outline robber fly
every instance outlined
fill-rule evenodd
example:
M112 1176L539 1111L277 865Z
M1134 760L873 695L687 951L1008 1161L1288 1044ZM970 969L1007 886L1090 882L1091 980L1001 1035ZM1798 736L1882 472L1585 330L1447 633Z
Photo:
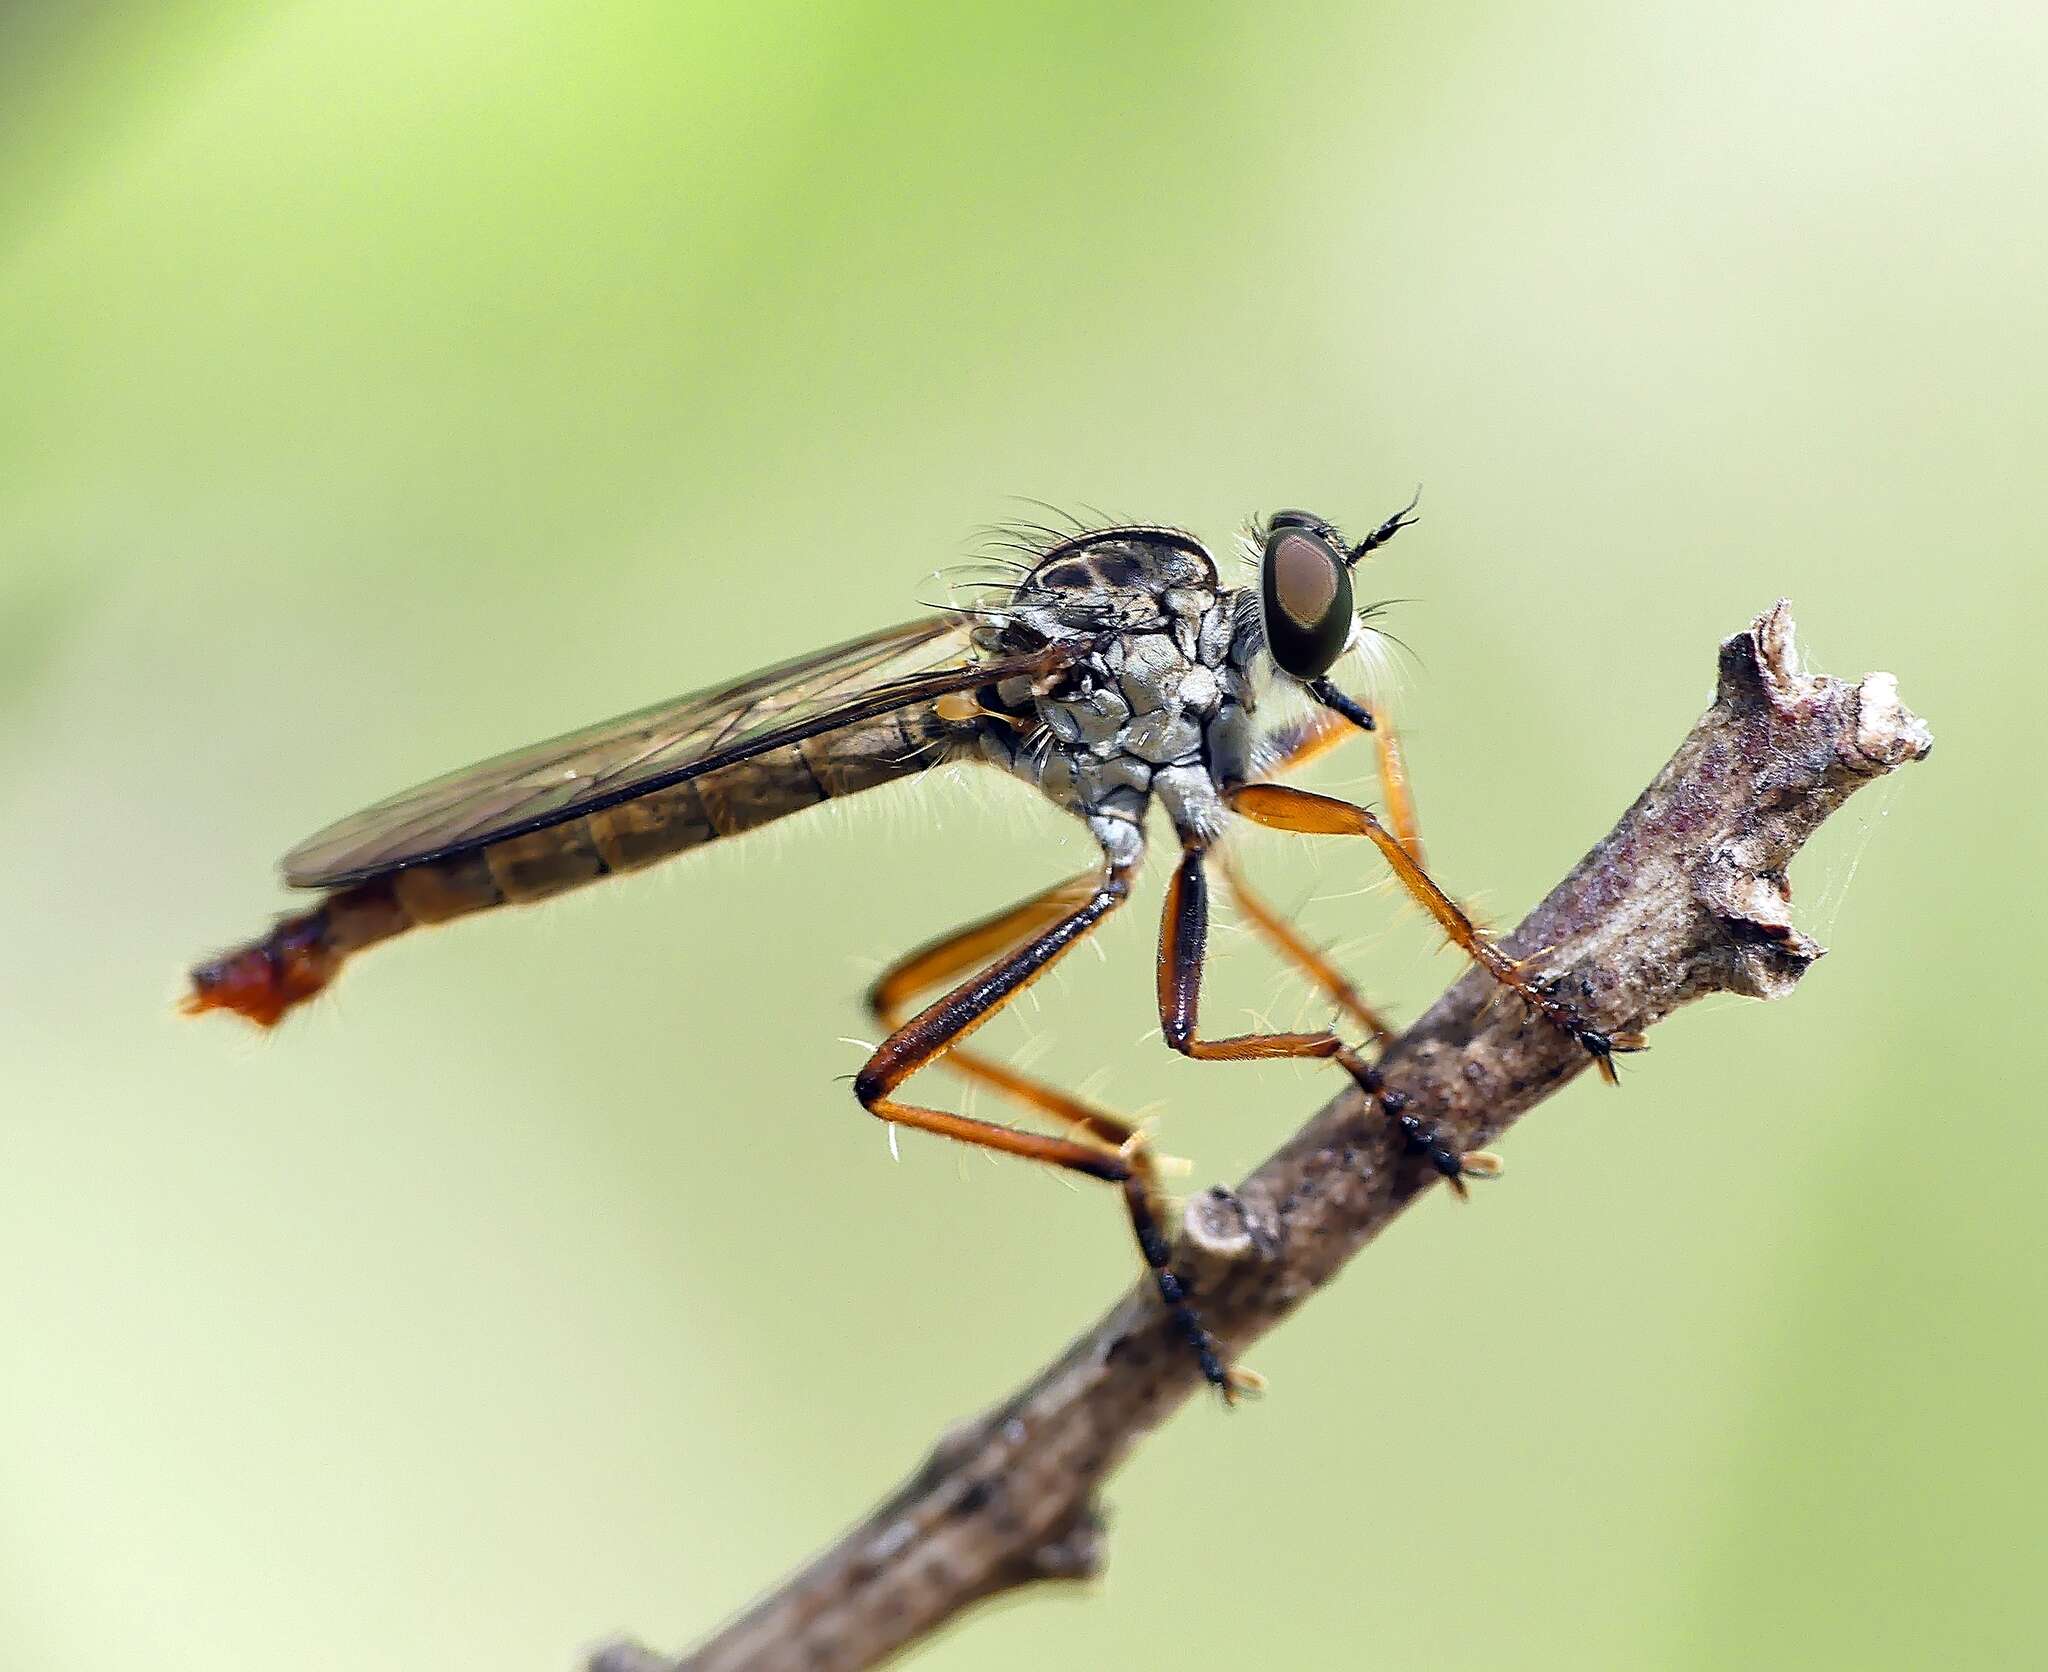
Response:
M1212 861L1255 929L1305 971L1377 1047L1389 1032L1340 974L1277 913L1251 896L1215 849L1235 817L1291 832L1365 837L1451 940L1541 1019L1576 1040L1611 1081L1613 1054L1641 1043L1589 1028L1481 933L1427 873L1391 734L1328 676L1368 629L1353 597L1354 567L1411 522L1412 503L1355 544L1306 511L1281 511L1253 530L1258 583L1226 589L1211 554L1188 532L1141 524L1038 532L988 608L948 608L725 684L486 761L386 800L305 841L282 861L287 884L324 892L318 905L192 971L187 1010L229 1009L267 1028L325 987L353 954L416 926L551 896L952 760L981 761L1022 779L1085 823L1101 854L1089 871L915 950L884 972L867 997L887 1035L853 1081L859 1105L883 1120L1085 1174L1117 1186L1164 1305L1207 1378L1229 1399L1252 1381L1227 1366L1171 1263L1155 1163L1140 1130L1106 1110L957 1046L1127 901L1144 852L1147 811L1162 808L1181 848L1165 902L1158 958L1158 1008L1166 1044L1195 1060L1330 1059L1396 1122L1407 1146L1457 1186L1497 1166L1490 1155L1455 1152L1383 1085L1366 1050L1330 1030L1207 1037L1198 1028ZM1378 731L1391 828L1366 809L1274 781L1353 730ZM1046 1134L904 1101L903 1083L938 1057L1060 1129ZM1306 693L1311 719L1274 725L1259 713L1277 683Z

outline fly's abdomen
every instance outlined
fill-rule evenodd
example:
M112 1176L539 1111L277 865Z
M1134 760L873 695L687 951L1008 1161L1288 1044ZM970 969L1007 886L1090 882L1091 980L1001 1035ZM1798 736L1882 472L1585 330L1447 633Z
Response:
M434 861L411 865L328 894L314 910L281 919L267 936L193 968L185 1010L230 1009L267 1028L328 985L349 956L412 927L435 924L498 906L541 901L616 872L635 871L672 855L765 825L816 804L915 774L938 762L958 732L929 707L908 709L760 755L575 819Z

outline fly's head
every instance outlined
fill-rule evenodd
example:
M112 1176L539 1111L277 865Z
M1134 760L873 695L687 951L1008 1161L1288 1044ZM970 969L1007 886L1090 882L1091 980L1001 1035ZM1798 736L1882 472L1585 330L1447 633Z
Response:
M1251 531L1258 554L1259 583L1255 610L1249 598L1244 605L1244 629L1256 636L1279 672L1307 685L1323 679L1347 649L1357 643L1378 606L1357 607L1352 575L1359 561L1413 521L1414 500L1356 544L1348 543L1333 524L1305 510L1281 510Z

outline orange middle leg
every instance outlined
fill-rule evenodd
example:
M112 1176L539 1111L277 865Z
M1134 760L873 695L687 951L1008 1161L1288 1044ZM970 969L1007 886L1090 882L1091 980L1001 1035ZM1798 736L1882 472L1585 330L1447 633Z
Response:
M1410 1150L1425 1157L1462 1197L1465 1176L1490 1176L1499 1169L1497 1160L1485 1152L1458 1153L1438 1140L1434 1130L1403 1110L1405 1099L1385 1087L1374 1067L1333 1032L1245 1034L1208 1040L1198 1034L1200 990L1206 958L1208 912L1203 843L1184 834L1182 859L1169 886L1162 922L1158 964L1158 1003L1162 1030L1169 1046L1194 1060L1225 1061L1311 1059L1336 1061L1399 1128Z
M1221 853L1215 855L1217 869L1234 904L1252 927L1283 958L1297 967L1346 1015L1369 1033L1378 1049L1385 1050L1395 1035L1386 1020L1366 1002L1355 985L1278 911L1250 890L1235 864Z
M1418 867L1426 865L1417 811L1407 770L1405 754L1397 729L1383 717L1374 733L1379 779L1389 827Z
M1280 956L1300 969L1337 1007L1370 1034L1382 1051L1393 1040L1392 1028L1327 956L1305 939L1287 919L1250 889L1239 868L1220 852L1214 858L1228 893L1256 932ZM1392 827L1419 864L1422 854L1419 826L1396 729L1383 717L1377 720L1374 734L1380 779ZM1271 776L1303 767L1358 732L1351 722L1326 710L1317 710L1281 736L1278 754L1267 770Z
M1453 943L1505 988L1515 992L1550 1023L1577 1041L1593 1058L1602 1078L1614 1083L1613 1054L1643 1048L1639 1035L1611 1036L1579 1022L1566 1007L1531 983L1514 961L1478 930L1464 911L1432 879L1402 841L1366 809L1335 799L1283 785L1263 783L1240 786L1227 797L1232 810L1268 827L1308 834L1363 835L1375 844L1408 894L1428 911Z

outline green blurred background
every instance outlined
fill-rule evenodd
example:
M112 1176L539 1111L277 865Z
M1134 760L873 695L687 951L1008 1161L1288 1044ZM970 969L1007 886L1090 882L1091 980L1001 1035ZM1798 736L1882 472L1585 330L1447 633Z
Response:
M1299 502L1362 526L1426 483L1425 520L1374 565L1410 645L1399 695L1435 862L1449 883L1510 923L1610 823L1704 704L1717 639L1789 593L1816 666L1893 669L1942 744L1932 762L1856 799L1798 866L1799 917L1834 953L1783 1006L1716 1001L1661 1028L1620 1096L1575 1087L1510 1140L1511 1178L1467 1211L1430 1201L1255 1359L1274 1395L1239 1416L1191 1406L1117 1481L1107 1580L983 1613L923 1652L932 1668L2038 1665L2043 1127L2036 1117L2039 747L2024 725L2044 622L2038 477L2048 434L2048 25L2036 4L922 8L873 5L318 3L9 7L0 24L0 1664L10 1668L561 1668L616 1629L681 1647L891 1486L939 1430L1035 1365L1130 1277L1126 1229L1101 1193L908 1138L899 1163L849 1098L862 983L889 953L1075 867L1075 833L1012 785L877 797L636 880L389 947L275 1038L173 1019L180 968L280 908L273 857L325 820L434 770L904 615L1022 494L1187 524L1222 543L1249 512ZM1201 1182L1237 1177L1333 1088L1310 1070L1198 1068L1155 1048L1143 909L990 1037L1166 1121ZM1359 855L1264 839L1250 867L1404 1015L1457 972ZM1231 936L1210 1013L1306 1020L1318 1007ZM1364 750L1319 777L1370 794Z

